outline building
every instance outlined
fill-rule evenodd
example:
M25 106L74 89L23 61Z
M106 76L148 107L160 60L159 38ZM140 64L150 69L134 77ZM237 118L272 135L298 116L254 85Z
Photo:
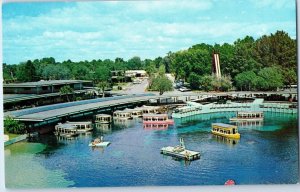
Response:
M147 73L145 70L128 70L126 71L125 72L125 76L128 77L134 78L137 77L146 77Z
M91 90L93 86L91 81L74 80L51 80L49 81L45 81L31 82L21 83L3 84L3 89L4 93L3 98L4 111L11 110L15 110L25 108L51 104L64 102L64 99L60 93L60 88L68 84L74 91L74 93L68 95L72 95L75 97L83 97Z
M47 81L29 82L22 83L19 83L3 84L3 88L4 94L40 94L55 93L59 92L60 88L61 88L66 85L69 85L72 89L77 90L81 90L85 87L92 87L92 83L91 81L73 80L51 80Z
M145 70L125 70L127 71L119 70L114 70L116 71L111 71L111 80L113 83L126 82L130 82L135 78L141 78L146 77L147 74Z
M213 74L218 78L222 77L221 76L220 65L219 57L219 54L214 52L212 56L212 74Z

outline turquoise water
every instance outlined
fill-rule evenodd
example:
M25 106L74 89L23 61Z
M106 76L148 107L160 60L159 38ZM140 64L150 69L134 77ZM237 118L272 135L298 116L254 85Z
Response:
M113 186L138 186L161 185L165 186L176 185L223 185L226 180L233 179L239 184L271 184L298 183L298 138L297 115L270 113L265 113L265 119L262 125L253 125L239 126L239 131L242 139L236 140L230 140L215 136L210 133L211 123L218 122L229 123L229 118L234 116L234 113L217 113L195 116L175 121L175 125L164 129L144 129L140 119L128 121L127 123L116 123L110 127L97 127L91 134L84 134L73 140L61 140L52 135L41 136L33 141L18 143L5 148L6 182L7 187L13 188L26 187L34 188L53 187L90 187ZM180 161L168 156L160 155L160 147L178 145L180 136L184 139L187 149L201 152L201 159L190 162ZM105 148L94 148L88 147L89 142L103 134L106 140L112 144ZM18 179L13 179L16 174Z

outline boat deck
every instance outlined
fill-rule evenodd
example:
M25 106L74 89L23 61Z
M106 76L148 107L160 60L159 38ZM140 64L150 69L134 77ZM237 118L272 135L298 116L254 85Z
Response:
M164 147L161 149L161 153L167 155L173 156L181 159L190 160L188 161L193 160L195 160L200 158L200 152L193 151L184 149L182 151L178 151L178 152L174 149L177 147L173 147L169 146L168 147Z

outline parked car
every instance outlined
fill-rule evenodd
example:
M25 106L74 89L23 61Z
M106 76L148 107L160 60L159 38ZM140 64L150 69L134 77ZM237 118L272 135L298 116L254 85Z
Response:
M179 91L184 92L191 91L191 89L185 87L181 87L180 89L179 87Z

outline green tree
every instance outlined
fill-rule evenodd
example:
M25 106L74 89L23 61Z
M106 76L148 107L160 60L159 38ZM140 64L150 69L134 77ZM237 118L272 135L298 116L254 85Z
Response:
M201 84L201 76L197 75L196 73L192 72L189 77L189 82L192 89L197 89L195 90L199 89L199 88Z
M102 92L102 97L105 97L105 89L109 87L109 83L106 81L100 81L97 85L97 89Z
M225 76L227 75L223 76L218 80L222 83L221 84L220 90L223 91L229 91L232 87L232 81L230 76Z
M128 69L135 70L142 69L142 62L140 58L140 57L135 56L135 57L132 58L127 61L127 63Z
M259 71L258 75L264 79L264 84L260 84L261 88L264 90L276 91L276 89L281 87L283 86L283 82L282 75L279 69L275 67L266 67L268 68L263 68L263 69Z
M25 82L30 82L35 81L37 80L37 76L35 70L35 68L31 60L29 60L25 63L22 63L18 65L16 74L18 81Z
M297 84L297 75L295 70L293 69L288 69L290 68L283 70L283 74L284 84L289 86L291 90L291 85L293 84Z
M256 89L257 81L257 75L252 71L244 71L246 72L239 73L235 78L236 85L239 90L246 91L254 90Z
M31 60L28 60L25 65L24 71L25 69L25 74L28 76L23 78L25 78L25 81L36 81L37 79L36 71L35 67L32 62Z
M273 66L279 67L283 69L285 68L289 68L296 69L297 65L296 55L297 51L297 45L295 40L291 39L287 33L283 31L278 31L274 34L272 34L269 36L265 35L258 39L256 43L255 51L256 55L256 60L262 65L266 67L275 67Z
M26 128L24 124L16 120L11 117L10 118L9 116L5 118L4 123L5 132L16 134L22 134L26 133Z
M213 91L211 90L220 91L227 91L231 89L232 88L232 84L231 77L229 76L222 76L219 78L218 78L214 75L206 75L201 78L200 84L202 89L206 91Z
M61 87L59 91L59 92L61 96L66 95L67 101L70 102L69 96L70 94L74 94L74 90L68 85L64 85L66 86Z
M243 39L238 39L238 40L234 42L234 54L233 56L231 65L227 66L225 67L227 67L226 71L229 72L232 77L235 77L236 75L245 71L258 70L260 69L261 65L254 59L255 57L254 46L255 48L255 41L253 37L247 36Z
M160 76L164 76L166 72L165 66L164 65L160 65L160 66L158 70L158 75Z
M208 92L208 91L212 91L213 89L212 82L214 78L212 75L206 75L202 77L200 83L201 89Z
M101 66L97 67L97 68L94 74L96 76L94 77L95 83L103 82L104 81L108 82L110 79L110 71L108 67L106 66Z
M145 70L150 78L154 76L153 75L157 72L157 70L155 66L154 62L150 62L149 64L146 64L146 66Z
M167 91L171 91L173 90L173 86L171 80L170 80L164 75L160 76L155 77L152 81L152 84L151 89L155 91L159 91L160 96L161 95L165 92Z
M69 79L70 77L71 72L70 71L68 68L60 64L56 64L54 65L48 65L43 69L42 76L44 79L51 80L58 80Z

